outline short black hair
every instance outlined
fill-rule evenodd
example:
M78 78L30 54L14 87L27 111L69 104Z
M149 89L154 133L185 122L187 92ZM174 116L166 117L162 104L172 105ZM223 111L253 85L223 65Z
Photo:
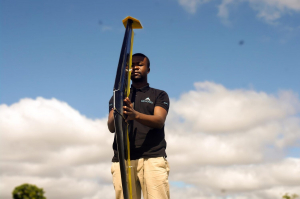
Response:
M141 53L136 53L132 56L140 56L147 59L148 63L147 67L148 66L149 69L150 67L150 59L145 55Z

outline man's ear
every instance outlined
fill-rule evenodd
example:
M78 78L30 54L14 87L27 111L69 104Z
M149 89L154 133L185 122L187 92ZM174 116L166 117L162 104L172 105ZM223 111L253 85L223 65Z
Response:
M150 70L150 68L148 68L148 70L147 74L149 74Z

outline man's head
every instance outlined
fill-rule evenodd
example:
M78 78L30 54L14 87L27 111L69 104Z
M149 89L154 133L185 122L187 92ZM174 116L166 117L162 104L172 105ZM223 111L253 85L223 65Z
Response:
M136 63L142 61L144 61L145 58L147 62L147 67L150 68L150 62L149 58L145 55L141 53L135 53L132 57L132 63Z
M147 82L147 75L150 71L150 61L148 57L141 53L137 53L132 56L132 69L131 78L133 82L143 82L143 81Z

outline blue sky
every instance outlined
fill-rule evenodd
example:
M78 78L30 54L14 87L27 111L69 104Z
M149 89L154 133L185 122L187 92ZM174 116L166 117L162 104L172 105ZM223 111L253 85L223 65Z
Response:
M18 0L14 1L2 0L0 4L0 146L1 150L0 197L8 198L13 188L23 182L35 184L44 188L49 198L79 199L114 198L110 172L113 136L107 128L108 101L112 95L113 85L125 29L121 20L130 15L140 20L144 29L135 31L134 53L140 52L145 54L151 59L150 86L165 90L171 99L170 108L165 126L168 160L171 166L170 182L172 198L238 199L243 198L273 199L288 192L300 194L300 102L299 98L300 90L300 0L176 0L154 1L94 1L66 0L62 1Z
M188 12L177 1L165 1L129 2L91 1L87 2L78 1L1 1L1 94L0 103L11 104L17 102L22 98L35 98L39 96L47 98L55 98L67 102L89 118L104 117L107 113L107 102L112 94L112 89L124 31L122 19L129 15L137 18L142 22L144 29L135 31L134 52L142 52L148 55L151 60L151 72L149 78L151 86L165 90L169 93L171 98L176 98L188 90L193 89L193 83L207 80L222 84L228 88L251 88L269 93L275 93L280 89L290 89L300 94L298 74L300 74L299 58L300 46L300 17L298 13L291 11L275 21L269 22L256 16L257 12L251 8L247 2L237 4L230 11L228 23L224 23L222 18L217 16L219 1L213 1L198 7L195 13ZM241 40L245 41L243 45L238 45Z

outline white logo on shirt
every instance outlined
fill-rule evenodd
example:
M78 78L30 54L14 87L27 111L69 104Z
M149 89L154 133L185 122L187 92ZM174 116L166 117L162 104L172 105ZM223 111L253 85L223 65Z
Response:
M141 100L141 102L144 102L153 104L153 103L148 96L145 100Z

